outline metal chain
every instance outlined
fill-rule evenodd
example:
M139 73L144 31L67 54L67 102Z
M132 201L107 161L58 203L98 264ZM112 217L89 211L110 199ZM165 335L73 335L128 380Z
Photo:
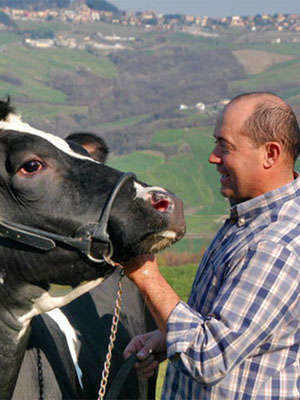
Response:
M100 388L98 394L98 400L103 400L106 392L106 387L108 382L108 378L110 371L111 361L112 355L112 351L114 347L114 342L115 342L120 315L122 295L122 279L124 275L124 271L122 269L120 272L120 277L118 283L118 288L117 295L112 322L109 342L107 355L106 356L106 360L102 372L102 376L100 384Z
M44 398L44 387L43 370L42 359L41 357L40 348L37 348L37 364L38 374L39 392L39 400L43 400Z

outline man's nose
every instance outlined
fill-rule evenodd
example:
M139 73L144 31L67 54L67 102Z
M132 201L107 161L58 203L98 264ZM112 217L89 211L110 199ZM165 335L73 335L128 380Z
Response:
M208 163L215 164L220 164L221 162L221 158L216 154L215 149L211 152L211 153L208 160L210 162Z

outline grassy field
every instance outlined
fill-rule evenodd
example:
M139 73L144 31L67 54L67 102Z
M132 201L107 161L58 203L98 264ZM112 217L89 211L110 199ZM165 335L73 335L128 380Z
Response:
M208 159L210 152L213 147L212 132L212 128L196 128L192 129L170 129L155 132L151 139L151 143L154 149L156 145L165 146L165 151L166 157L139 151L123 156L119 156L111 159L110 164L113 166L122 170L130 170L135 171L140 179L150 184L158 184L167 188L171 191L175 193L184 200L186 208L194 208L201 210L205 213L211 211L217 214L223 214L226 208L226 204L218 192L218 175L213 166L208 167ZM172 156L168 155L168 145L177 148L177 152Z
M300 43L270 43L264 42L266 43L260 43L255 42L251 43L245 43L232 46L237 50L238 49L254 49L263 51L268 52L280 54L295 55L299 58L300 50Z
M249 76L248 80L239 81L235 81L229 84L232 90L237 90L241 92L246 91L252 91L259 88L268 86L276 88L280 82L280 86L289 85L293 81L299 83L299 76L300 60L292 60L269 68L265 71L259 74ZM300 94L300 88L298 87L297 93ZM290 97L288 91L286 97ZM292 95L295 95L295 88Z
M31 101L36 101L56 104L63 104L67 103L67 97L64 93L49 86L49 83L54 74L61 71L68 72L76 71L80 68L84 70L88 68L89 71L100 77L107 78L113 78L117 75L117 71L113 63L111 63L107 57L101 57L101 60L97 57L85 51L74 50L62 48L40 50L32 48L24 47L22 44L14 43L9 46L6 46L4 51L5 57L0 57L0 75L9 77L6 81L2 77L0 91L0 96L3 97L8 93L12 96L24 98L30 96ZM6 34L5 36L0 35L0 45L5 39L13 41L15 36Z
M183 301L187 301L198 265L186 265L179 267L160 267L161 272ZM162 387L167 365L167 360L160 365L158 379L157 378L156 398L160 400Z

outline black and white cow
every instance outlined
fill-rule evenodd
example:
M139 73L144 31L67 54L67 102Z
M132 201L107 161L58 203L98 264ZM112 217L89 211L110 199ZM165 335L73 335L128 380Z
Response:
M32 128L17 116L7 101L0 103L0 249L1 258L0 281L0 367L1 371L0 386L0 399L7 399L12 395L30 332L29 325L34 316L63 305L96 286L113 268L102 260L121 262L138 254L158 251L184 236L185 227L181 201L160 187L150 187L131 176L124 176L121 172L99 163L72 147L65 141L55 136ZM53 297L48 292L51 283L70 285L75 289L65 296Z
M116 270L98 286L68 304L61 309L55 309L47 313L34 317L31 323L31 335L19 373L12 399L16 400L49 399L53 400L68 399L97 399L102 372L108 349L108 345L114 310L120 272ZM116 389L117 374L124 365L123 353L126 346L134 336L158 329L146 305L145 301L138 289L125 275L122 280L122 306L120 312L120 318L110 362L110 369L107 386L107 395L112 388ZM146 380L137 375L134 368L126 371L128 375L121 386L119 394L114 396L120 400L134 399L139 400L155 400L157 372L150 378ZM65 139L83 147L97 161L105 162L109 153L108 146L100 136L87 132L78 132L70 135Z

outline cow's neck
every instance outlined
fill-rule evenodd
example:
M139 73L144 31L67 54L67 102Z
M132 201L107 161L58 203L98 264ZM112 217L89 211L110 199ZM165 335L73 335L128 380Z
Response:
M32 302L26 297L27 289L24 285L22 287L5 285L0 285L0 332L1 336L0 349L0 369L2 372L0 382L0 399L8 399L12 396L19 371L26 349L30 333L30 321L23 324L20 318L32 309ZM36 296L43 289L35 290Z
M35 285L22 283L18 284L14 283L11 287L8 283L0 285L0 332L1 336L0 349L0 371L5 371L5 374L1 374L0 385L0 399L8 399L12 396L15 385L21 364L25 354L30 333L30 321L34 316L64 305L98 285L105 278L98 278L97 280L89 282L72 290L72 291L63 296L53 297L45 290Z
M0 287L0 333L1 337L0 348L0 371L2 371L0 379L0 399L9 399L12 397L19 372L27 347L30 334L30 323L33 316L45 311L39 308L39 300L47 296L47 292L41 287L29 283L5 280L5 282L1 282Z

